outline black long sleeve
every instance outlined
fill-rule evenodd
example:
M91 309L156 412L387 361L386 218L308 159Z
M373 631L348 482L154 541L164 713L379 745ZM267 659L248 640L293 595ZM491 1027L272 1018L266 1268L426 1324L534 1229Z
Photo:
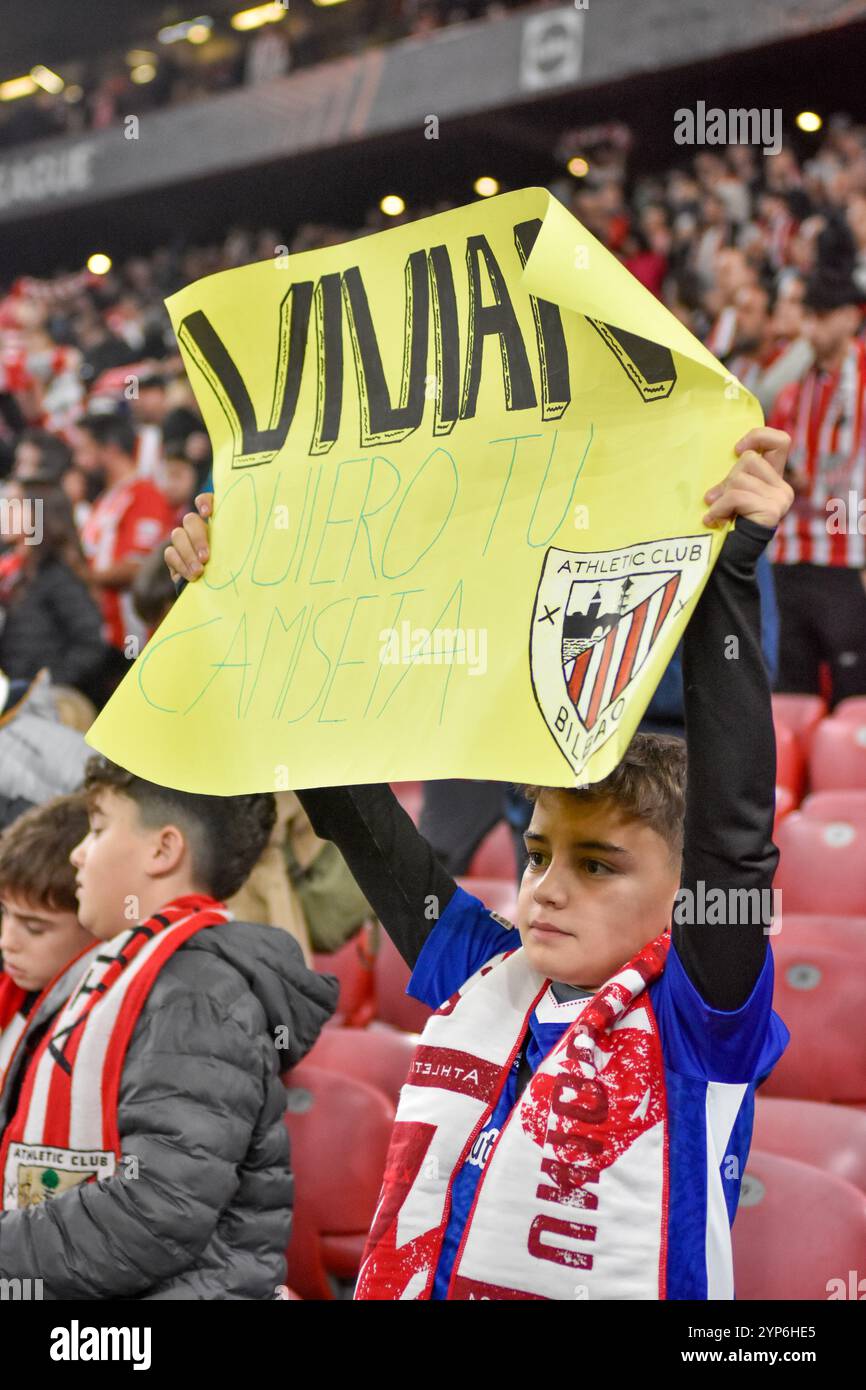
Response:
M683 666L688 763L682 887L692 893L696 906L712 889L721 888L729 905L732 890L759 890L758 904L768 900L779 855L772 841L775 800L775 742L769 684L761 648L760 596L755 572L757 560L774 531L740 517L728 537L684 635ZM693 920L679 923L675 909L672 938L692 983L711 1007L733 1011L746 1001L762 968L766 952L765 920L758 911L747 921L708 924Z
M364 895L410 968L414 966L426 939L454 893L456 886L387 784L364 784L355 786L297 790L297 795L317 835L335 842Z

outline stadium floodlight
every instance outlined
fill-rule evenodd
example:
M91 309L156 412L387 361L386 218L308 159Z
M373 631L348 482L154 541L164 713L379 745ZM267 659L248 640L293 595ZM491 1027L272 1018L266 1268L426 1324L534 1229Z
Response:
M821 116L814 112L810 111L803 111L798 114L795 119L795 123L800 130L810 133L816 132L821 129L823 122Z
M482 197L488 197L497 194L500 190L500 184L495 178L488 176L481 176L475 180L473 187L475 193Z
M52 94L58 94L64 89L65 83L63 78L57 73L40 63L31 69L30 75L36 84L45 91Z
M204 38L209 37L214 24L213 17L206 15L201 15L192 19L163 27L157 33L158 42L168 45L190 39L191 33L196 35L190 40L195 43L204 41Z
M87 269L92 273L98 275L104 275L111 269L112 265L111 257L104 253L92 253L87 261Z
M144 85L152 81L156 75L157 69L154 63L148 62L137 65L130 72L130 80L137 85Z
M0 84L0 101L9 101L30 95L37 90L37 85L32 76L28 74L17 78L9 79Z
M578 178L585 177L589 170L589 165L587 160L581 157L575 156L568 160L567 167L569 173Z
M231 27L239 31L249 31L270 23L278 22L287 16L287 5L275 0L275 2L261 4L235 13L230 20Z
M405 211L406 204L400 195L392 194L386 195L381 199L379 206L381 211L388 216L396 216Z

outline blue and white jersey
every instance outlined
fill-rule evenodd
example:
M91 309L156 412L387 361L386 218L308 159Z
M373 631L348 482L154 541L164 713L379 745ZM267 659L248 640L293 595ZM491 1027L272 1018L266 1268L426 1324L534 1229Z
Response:
M648 990L658 1026L664 1068L668 1131L667 1248L667 1299L732 1299L734 1295L730 1234L751 1139L756 1085L770 1073L790 1040L787 1028L772 1009L773 961L769 947L763 969L748 1000L735 1012L716 1011L700 998L672 944L664 971ZM518 932L503 926L479 900L459 887L423 946L407 991L435 1010L494 956L521 946ZM482 1172L502 1127L517 1100L519 1059L515 1059L509 1078L490 1119L454 1180L450 1215L432 1293L434 1300L446 1297L454 1261ZM533 1073L585 1005L585 997L558 1001L550 987L530 1017L527 1059Z

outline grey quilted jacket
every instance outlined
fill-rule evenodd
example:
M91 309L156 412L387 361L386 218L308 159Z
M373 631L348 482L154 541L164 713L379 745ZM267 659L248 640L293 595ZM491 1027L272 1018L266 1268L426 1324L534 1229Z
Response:
M45 1299L247 1300L272 1299L283 1280L293 1198L284 1116L286 1092L278 1072L296 1063L309 1049L336 1005L337 981L308 970L295 939L278 928L233 921L198 932L170 957L154 984L130 1040L120 1084L118 1122L124 1159L114 1176L99 1183L84 1183L41 1205L0 1213L0 1278L42 1279ZM28 1026L28 1034L43 1030L90 962L90 953L60 979ZM8 1123L10 1102L19 1088L13 1073L0 1096L0 1129Z

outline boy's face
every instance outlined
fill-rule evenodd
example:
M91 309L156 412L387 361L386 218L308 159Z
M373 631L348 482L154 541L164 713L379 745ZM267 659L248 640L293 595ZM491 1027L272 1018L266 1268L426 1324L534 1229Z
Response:
M600 986L644 946L668 928L680 879L680 865L672 863L667 843L646 823L624 817L614 803L584 804L564 790L548 790L538 796L525 837L530 859L519 890L517 924L529 964L542 975L563 983L593 989Z
M94 937L82 927L76 914L29 903L9 890L4 890L0 896L2 919L0 923L0 951L3 957L3 968L15 984L29 992L40 991L81 951L94 944Z
M143 915L139 900L148 894L146 868L153 852L153 833L140 825L137 805L129 798L104 787L95 794L89 811L90 829L88 835L71 851L70 860L77 871L79 921L96 937L106 941L132 925ZM125 911L131 900L133 909L131 916Z

